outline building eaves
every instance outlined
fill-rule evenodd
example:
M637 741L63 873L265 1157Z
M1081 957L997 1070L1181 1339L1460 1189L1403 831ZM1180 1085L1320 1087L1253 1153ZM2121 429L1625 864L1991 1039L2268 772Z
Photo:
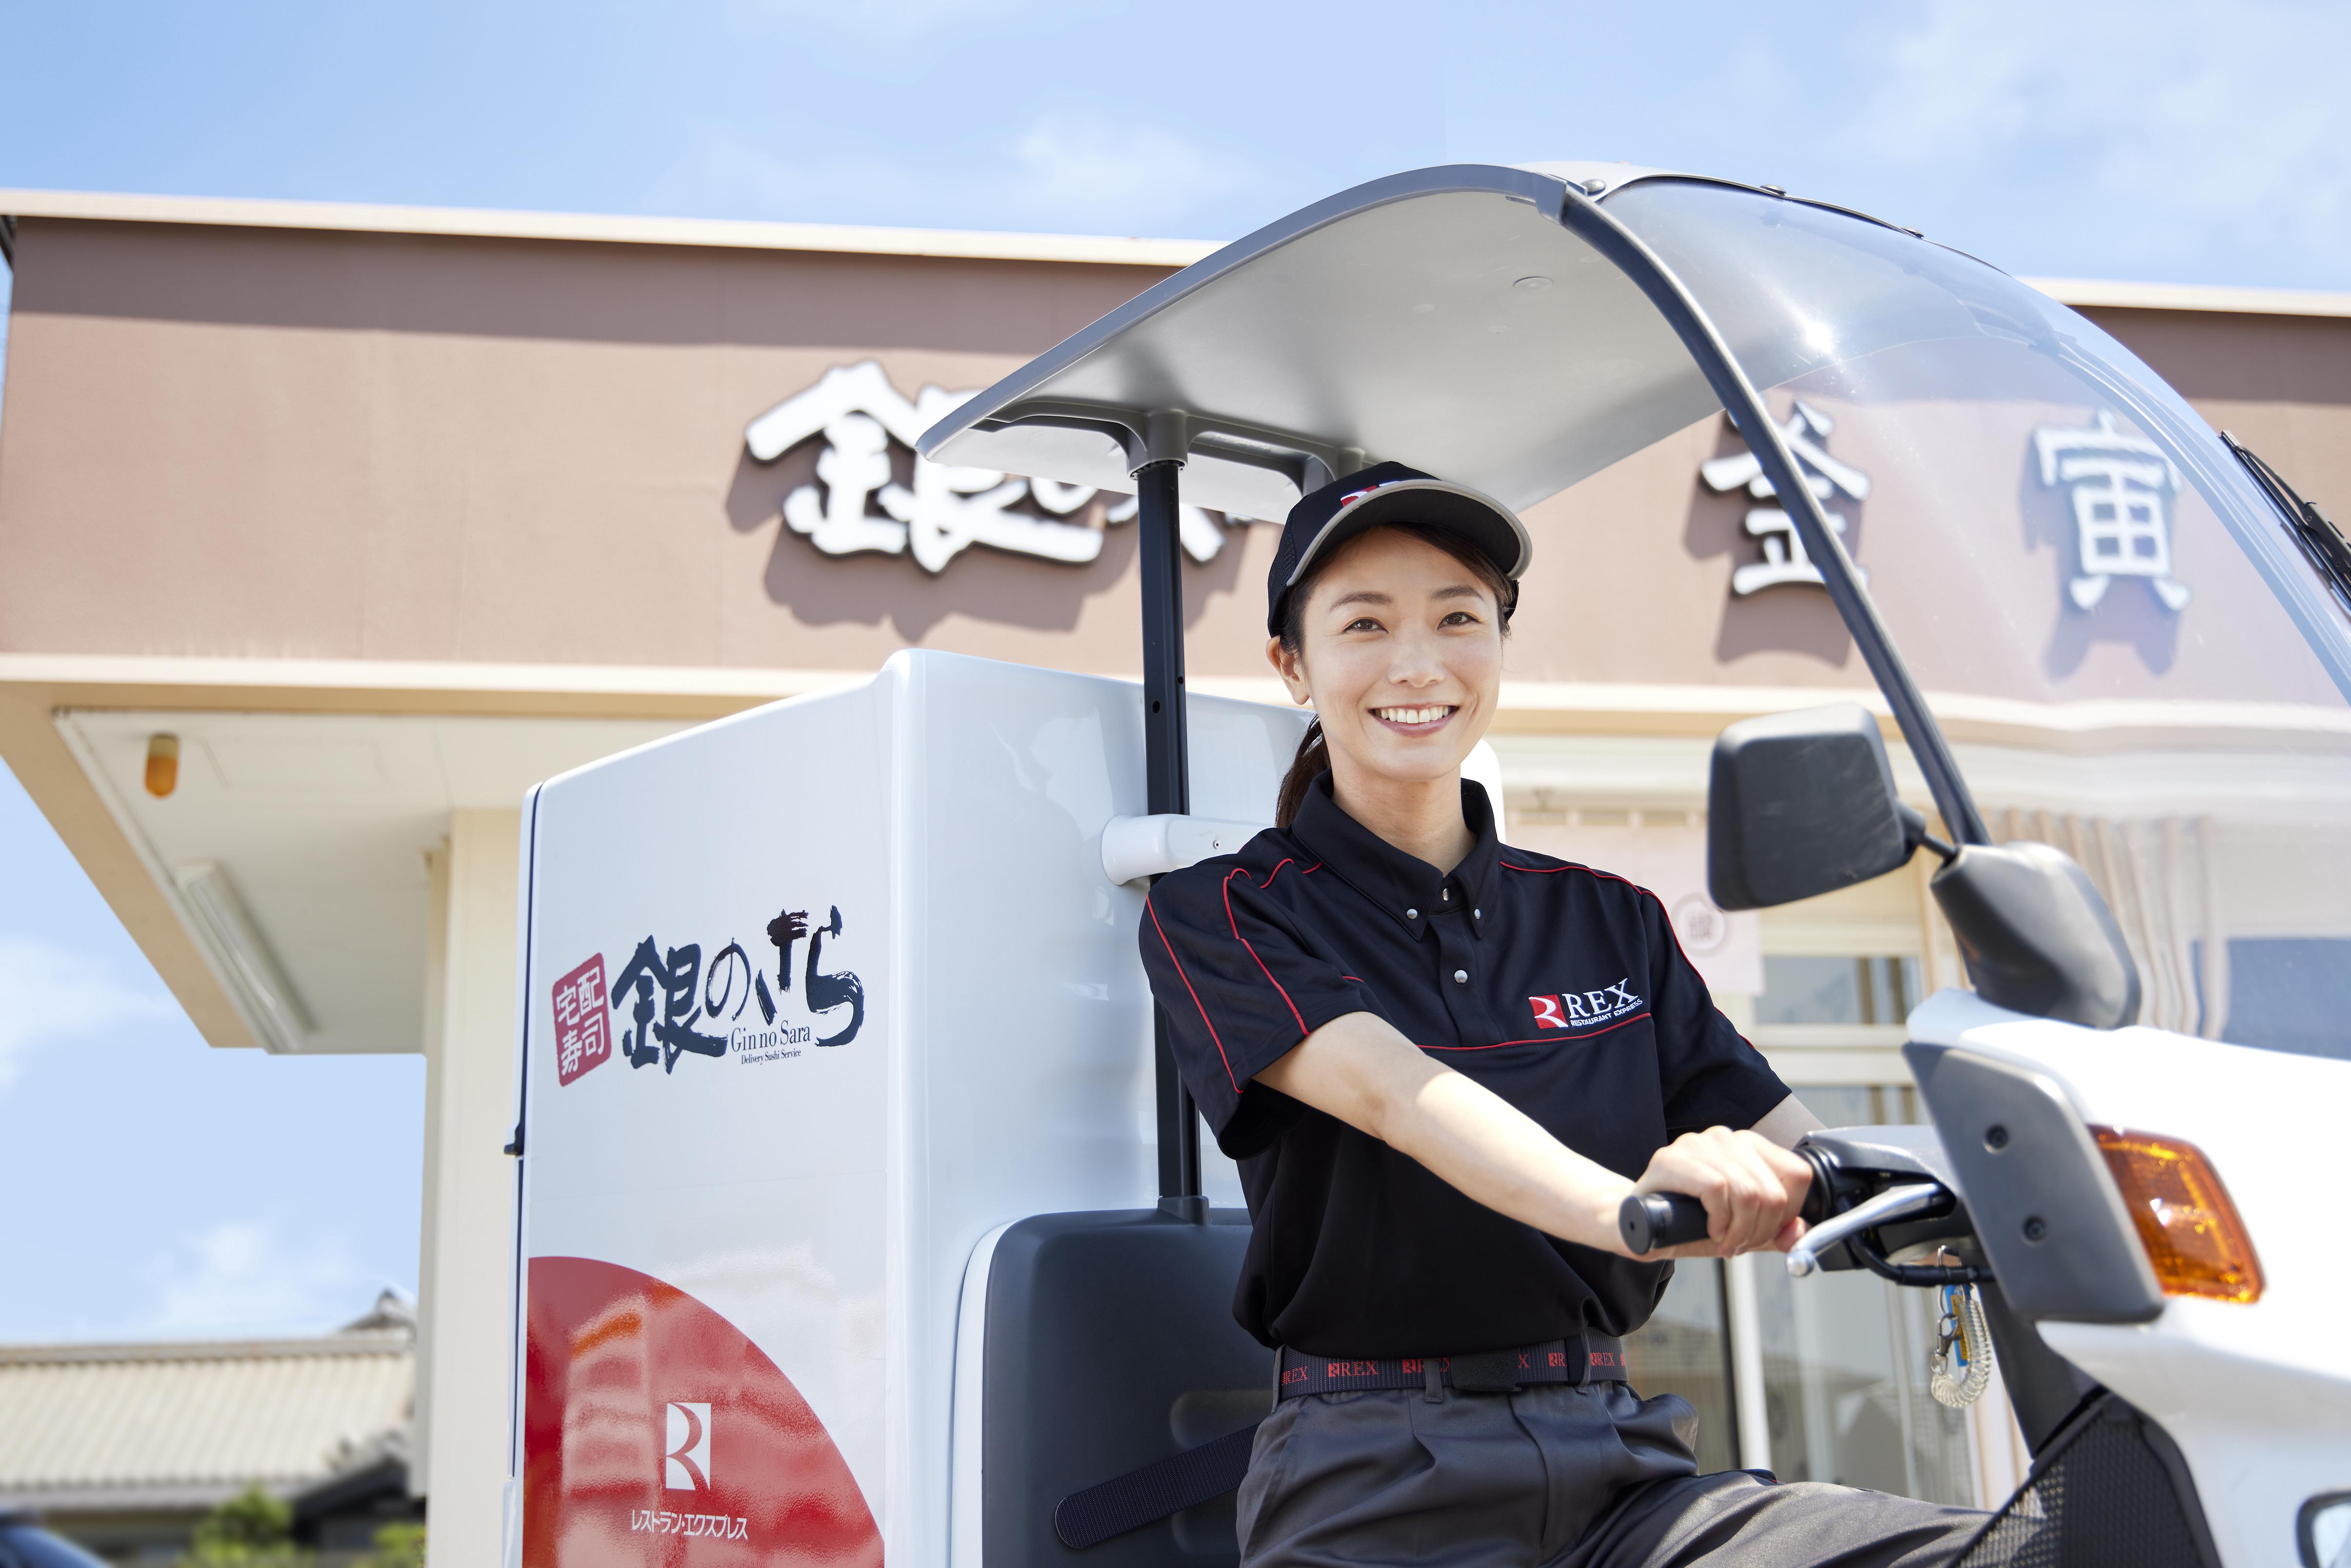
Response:
M2192 285L2060 278L2024 277L2020 280L2072 308L2103 308L2187 312L2328 318L2351 318L2351 293L2228 286Z
M1214 252L1218 241L871 226L18 189L0 189L0 220L24 217L328 231L1123 265L1179 269ZM2071 307L2351 319L2351 292L2028 277L2022 280Z
M1179 269L1218 248L1216 243L1197 241L496 210L11 189L0 189L0 214L17 217L325 231L1119 265Z

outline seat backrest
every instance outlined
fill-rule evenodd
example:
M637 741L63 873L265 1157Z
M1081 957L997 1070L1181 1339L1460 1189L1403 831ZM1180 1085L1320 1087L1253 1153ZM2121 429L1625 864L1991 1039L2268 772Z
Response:
M1258 1421L1272 1407L1273 1354L1237 1325L1230 1306L1250 1231L1245 1212L1221 1209L1198 1225L1154 1209L1040 1215L1012 1224L998 1239L988 1271L981 1409L984 1568L1213 1568L1238 1563L1230 1495L1075 1553L1053 1531L1052 1512L1062 1498Z

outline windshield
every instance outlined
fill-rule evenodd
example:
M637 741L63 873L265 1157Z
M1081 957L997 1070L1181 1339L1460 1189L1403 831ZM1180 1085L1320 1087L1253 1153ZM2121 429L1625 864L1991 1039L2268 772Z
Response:
M2273 507L2204 421L2129 350L2089 321L1986 265L1869 221L1696 182L1628 186L1607 204L1691 287L1761 389L1957 752L1994 838L2053 841L2083 863L2113 906L2142 970L2144 1023L2243 1045L2351 1057L2351 641L2342 612ZM1762 547L1745 583L1750 593L1801 591L1808 565L1735 434L1726 429L1704 483L1749 495L1746 528Z

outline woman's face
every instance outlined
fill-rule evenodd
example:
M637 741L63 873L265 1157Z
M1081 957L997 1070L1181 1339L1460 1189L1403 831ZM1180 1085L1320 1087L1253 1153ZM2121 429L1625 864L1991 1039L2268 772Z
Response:
M1321 720L1339 784L1420 783L1452 776L1482 737L1497 707L1501 665L1501 623L1494 596L1471 570L1449 554L1407 534L1379 528L1348 543L1312 581L1303 619L1301 648L1293 656L1274 639L1268 652L1297 702L1312 704Z

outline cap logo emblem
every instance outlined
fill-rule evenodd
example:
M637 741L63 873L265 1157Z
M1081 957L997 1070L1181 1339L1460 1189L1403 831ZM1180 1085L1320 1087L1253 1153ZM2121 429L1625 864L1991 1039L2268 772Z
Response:
M1347 493L1340 498L1339 507L1343 509L1357 500L1373 494L1378 490L1392 486L1407 482L1402 479L1393 479Z

